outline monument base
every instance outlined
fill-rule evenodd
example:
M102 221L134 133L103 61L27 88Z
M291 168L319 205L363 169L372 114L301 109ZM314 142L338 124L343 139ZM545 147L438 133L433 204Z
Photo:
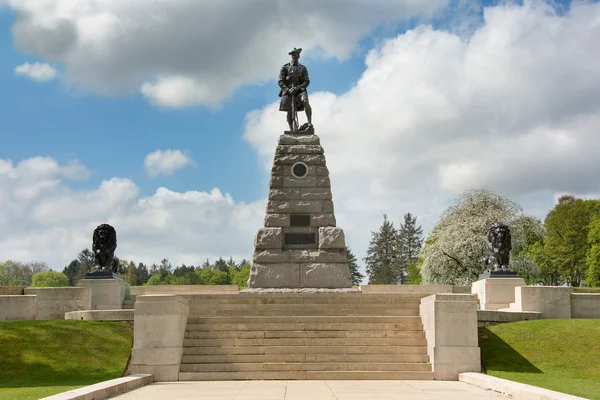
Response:
M122 281L123 280L121 276L112 272L113 271L95 271L90 273L86 273L84 279L117 279Z
M481 280L489 278L518 278L518 274L514 271L508 270L498 270L496 271L487 271L480 275L479 276L479 280Z
M510 307L508 306L515 301L515 288L521 286L525 286L526 284L523 278L515 277L494 277L482 279L472 283L471 293L477 295L479 299L480 310L497 310Z
M252 265L248 284L249 289L279 289L283 288L294 289L302 288L323 289L351 288L352 284L348 266L346 263L304 263L258 264L256 263Z
M77 287L88 287L91 289L92 301L92 310L114 310L123 308L124 299L129 297L130 286L121 279L104 277L104 278L95 277L93 278L88 278L87 277L77 282Z

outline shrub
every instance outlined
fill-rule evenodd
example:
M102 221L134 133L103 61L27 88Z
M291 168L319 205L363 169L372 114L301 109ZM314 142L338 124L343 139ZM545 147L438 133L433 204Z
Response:
M40 272L33 275L32 279L32 283L31 287L45 288L46 287L69 287L69 278L63 273L50 270L52 271Z
M23 295L25 286L0 286L0 295Z

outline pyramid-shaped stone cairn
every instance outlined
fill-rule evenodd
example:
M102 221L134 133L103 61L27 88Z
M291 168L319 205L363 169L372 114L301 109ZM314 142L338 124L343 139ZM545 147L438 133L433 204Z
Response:
M255 237L255 247L252 266L248 284L249 288L348 288L352 286L345 247L344 231L336 226L329 174L319 137L312 132L304 133L286 131L279 139L274 158L270 181L270 188L264 226L259 229Z

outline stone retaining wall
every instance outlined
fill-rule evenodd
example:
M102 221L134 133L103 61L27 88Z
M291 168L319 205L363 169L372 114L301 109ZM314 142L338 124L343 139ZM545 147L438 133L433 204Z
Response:
M570 295L571 305L571 318L593 318L600 319L600 293L595 294L585 293L573 293Z
M17 295L15 296L0 296L0 321L15 320L36 320L36 296L32 295Z
M239 287L236 285L158 285L154 286L130 286L130 294L133 296L137 296L155 294L172 294L179 295L202 294L235 294L239 292Z
M73 311L87 310L91 309L91 292L89 288L77 287L67 287L63 288L25 288L25 295L33 295L37 296L36 315L36 320L61 320L65 319L65 313Z

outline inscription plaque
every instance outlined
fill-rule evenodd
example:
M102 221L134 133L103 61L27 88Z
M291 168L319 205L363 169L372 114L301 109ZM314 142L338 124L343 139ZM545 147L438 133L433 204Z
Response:
M285 233L285 244L293 245L298 244L304 244L308 245L312 244L316 244L316 233Z
M293 227L305 227L310 226L310 215L306 214L291 214L290 217L290 226Z

